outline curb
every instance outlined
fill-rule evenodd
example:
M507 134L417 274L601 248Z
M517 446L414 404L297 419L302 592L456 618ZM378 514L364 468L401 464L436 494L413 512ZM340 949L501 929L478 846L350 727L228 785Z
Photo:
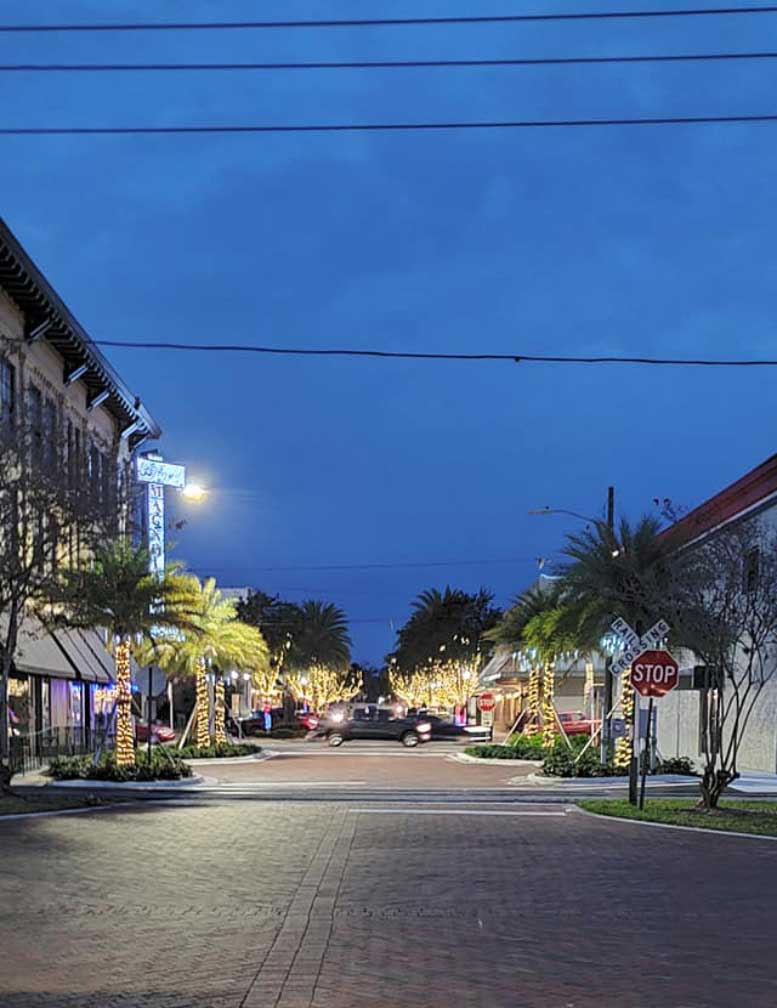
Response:
M532 785L547 786L554 788L568 788L572 794L576 790L593 787L601 789L611 789L628 787L628 775L619 776L580 778L560 778L533 773L520 780L529 781ZM648 790L652 787L687 787L697 782L698 778L694 777L684 777L679 779L674 775L667 775L674 779L656 778L648 778L647 785Z
M455 761L471 764L482 765L499 765L507 767L512 765L521 766L532 766L537 767L541 766L541 761L521 759L497 759L483 758L471 756L465 753L448 753L448 758ZM529 775L530 777L536 775Z
M23 820L35 818L51 817L100 812L114 811L145 806L152 804L168 804L164 800L135 801L103 805L88 805L67 809L49 810L34 812L4 814L0 815L0 823L6 821Z
M272 758L275 754L263 750L258 753L240 757L228 757L200 758L184 759L185 763L192 767L211 765L223 765L246 764L257 761L261 761Z
M139 781L118 782L101 780L80 779L56 781L52 781L46 786L58 788L72 788L84 790L98 790L157 791L191 789L212 783L212 779L197 775L190 778L185 778L181 780L163 780L143 782Z
M650 821L638 820L592 812L573 804L568 810L599 820L622 823L687 832L701 833L707 835L724 836L771 841L777 841L777 836L772 836L733 831L655 822Z

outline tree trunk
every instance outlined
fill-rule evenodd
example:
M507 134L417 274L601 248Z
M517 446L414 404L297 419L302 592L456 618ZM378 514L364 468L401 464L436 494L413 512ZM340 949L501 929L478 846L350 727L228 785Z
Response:
M543 727L542 731L543 745L547 748L551 748L555 742L556 730L554 699L554 669L551 664L547 664L544 671L543 684Z
M117 766L132 766L135 762L134 740L132 727L131 704L130 640L123 636L116 649L115 663L116 669L116 727L115 758Z
M720 798L724 791L739 775L735 771L724 769L716 769L707 765L704 771L700 785L701 791L701 797L700 806L709 811L717 809Z
M0 793L8 793L10 789L10 783L12 775L10 745L10 726L8 697L10 673L17 642L19 618L19 610L16 602L12 600L8 613L8 626L0 660Z
M205 660L201 659L198 663L196 677L196 744L198 748L207 748L210 744L209 717L208 687L206 675L206 667Z
M225 744L227 741L225 726L225 688L223 680L219 678L215 684L215 709L214 713L215 739L216 744Z

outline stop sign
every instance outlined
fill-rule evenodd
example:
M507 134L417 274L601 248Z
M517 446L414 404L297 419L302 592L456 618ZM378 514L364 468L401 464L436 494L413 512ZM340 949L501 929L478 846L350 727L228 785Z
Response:
M493 693L486 692L477 697L477 707L482 712L490 712L496 707L496 698Z
M638 694L647 697L662 697L677 686L679 679L679 666L675 659L666 650L648 650L641 653L632 663L631 682Z

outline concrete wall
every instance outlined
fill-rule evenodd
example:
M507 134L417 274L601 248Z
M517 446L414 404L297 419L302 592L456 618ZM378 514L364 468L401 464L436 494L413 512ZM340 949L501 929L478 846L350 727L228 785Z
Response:
M658 736L658 746L661 756L687 756L701 760L700 737L700 693L696 691L681 691L677 690L658 702L657 730ZM738 770L751 770L777 773L777 678L766 684L754 707L740 746L738 760Z

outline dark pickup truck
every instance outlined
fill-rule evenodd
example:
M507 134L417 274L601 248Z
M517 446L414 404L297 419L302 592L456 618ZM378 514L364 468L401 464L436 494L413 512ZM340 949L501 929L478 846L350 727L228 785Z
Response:
M360 739L397 740L407 747L414 747L429 740L431 736L431 723L422 717L396 717L390 709L378 708L373 710L356 711L353 716L336 723L323 725L329 746L337 747L346 741Z

